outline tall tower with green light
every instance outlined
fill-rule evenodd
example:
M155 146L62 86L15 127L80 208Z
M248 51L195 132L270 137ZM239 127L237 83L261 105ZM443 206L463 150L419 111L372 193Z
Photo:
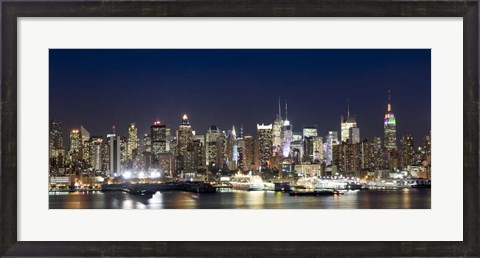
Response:
M390 90L388 93L388 97L387 112L385 113L384 122L384 144L385 150L389 151L393 150L397 150L396 135L396 120L391 108L391 103Z

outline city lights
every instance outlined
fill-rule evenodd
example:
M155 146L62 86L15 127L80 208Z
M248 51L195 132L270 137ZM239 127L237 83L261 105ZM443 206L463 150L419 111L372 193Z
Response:
M58 70L51 73L51 118L49 133L49 190L61 192L101 191L118 199L115 191L131 197L125 204L128 208L149 207L215 208L219 207L248 208L252 207L269 208L335 207L349 197L349 191L374 190L397 190L405 188L428 189L431 185L430 86L430 50L313 50L267 50L263 49L239 50L166 50L147 51L139 56L118 50L106 55L100 50L93 50L101 59L86 52L81 68L70 66L79 62L74 55L63 55L62 51L57 51L63 62L53 57L57 50L51 51L52 62ZM286 194L270 199L269 191L294 192L295 202ZM335 195L335 203L308 200L324 195ZM349 202L370 209L367 197ZM223 194L222 198L199 196L207 193ZM217 204L197 205L209 198ZM388 207L415 206L400 202ZM106 208L118 207L117 201ZM392 60L399 60L399 65L393 65Z

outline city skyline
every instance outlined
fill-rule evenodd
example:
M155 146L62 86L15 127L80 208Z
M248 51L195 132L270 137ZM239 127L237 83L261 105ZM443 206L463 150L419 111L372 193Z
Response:
M106 137L115 132L118 136L130 138L130 134L131 124L135 125L136 134L138 138L139 143L134 143L141 145L144 134L148 134L151 138L150 132L151 133L150 129L144 132L137 132L138 127L138 123L134 121L130 121L127 126L121 126L114 124L110 127L110 131L103 135L98 134L89 130L89 135L108 138ZM321 132L316 124L309 124L298 126L296 130L293 130L293 133L299 133L303 135L305 128L315 128L318 133L318 136L323 137L327 136L332 131L338 134L337 143L342 143L344 136L342 135L344 130L340 126L346 121L343 120L339 123L338 130L330 130L326 132ZM187 114L183 114L182 117L177 124L168 124L164 123L159 119L154 120L151 124L148 125L148 128L158 125L165 126L170 130L172 130L172 135L174 136L175 132L178 127L187 116L189 121L190 119ZM220 131L226 134L239 124L234 124L227 128L220 128L217 124L213 124L204 130L198 129L192 124L192 131L197 135L205 135L212 126L216 126ZM62 125L62 137L65 142L69 142L68 134L73 131L77 131L81 128L85 130L86 126L82 123L78 124L78 126L66 131L63 127L64 121L52 120L50 122L60 122ZM356 141L366 139L371 140L376 137L380 137L384 142L384 132L378 135L374 135L370 137L363 137L363 131L361 131L360 136ZM249 134L243 132L244 125L240 125L238 130L242 129L241 136L252 136L257 139L258 130ZM353 127L356 129L362 129L357 125L355 116L350 116L350 114L347 110L347 115L341 118L343 119L353 119L355 125ZM409 135L416 135L412 133L408 133L400 135L395 131L396 138L395 142L397 146L401 137ZM429 135L432 132L428 131L419 137L412 137L419 142L422 142L425 136ZM270 125L274 126L275 122L276 121L257 123L254 126L263 125ZM130 131L127 133L118 133L126 130ZM387 112L391 112L390 111L387 107ZM348 127L347 130L347 139L348 135ZM237 135L241 135L238 132ZM65 145L69 146L70 144Z
M340 131L341 116L347 116L348 111L356 118L361 138L383 137L383 126L381 121L387 109L387 91L392 90L392 109L398 121L397 134L398 138L411 133L417 140L430 132L430 50L50 50L50 118L63 122L64 132L83 126L95 135L104 136L111 131L111 126L115 125L120 135L127 135L128 123L135 122L139 128L138 135L149 132L149 127L158 119L173 129L177 127L183 114L187 114L194 130L199 134L204 134L211 125L216 125L223 131L228 131L234 124L238 129L243 125L245 135L256 135L256 124L273 124L278 108L278 97L282 97L282 102L288 100L288 118L293 126L293 132L301 132L304 126L317 125L319 136L326 135L330 131ZM196 74L191 80L207 77L191 85L206 84L209 78L217 86L196 88L186 84L187 79L176 77L163 87L154 87L147 77L160 73L164 77L179 75L181 69L188 75ZM254 70L260 67L265 68L240 81L251 80L250 86L262 84L257 80L264 82L271 81L262 88L238 87L239 83L232 79L219 80L216 75L220 77ZM170 65L179 66L174 69L165 64L160 65L169 72L159 71L158 64L148 69L139 60L151 65L153 56L175 61ZM329 77L322 68L316 72L315 68L326 67L327 60L331 78L313 83L311 78L304 78L303 86L291 87L300 83L291 83L301 77ZM298 76L286 76L274 69L280 66L278 62ZM354 86L371 80L370 87L347 87L352 81L359 80ZM143 101L134 94L129 101L124 100L135 88L147 101ZM108 78L113 79L122 87L112 86L113 82L108 83L104 88L98 86ZM204 66L194 66L202 61L210 60L210 74ZM246 62L244 55L257 57L255 61ZM322 82L327 85L338 85L337 89L319 86ZM230 84L237 85L228 90L218 86ZM366 79L372 74L371 67L379 75L374 78ZM145 96L159 94L156 102ZM346 67L344 73L334 70L338 66ZM99 122L92 114L97 114L103 118ZM262 93L259 102L255 90ZM89 87L79 87L88 81ZM220 65L231 64L222 70ZM76 86L78 90L71 92L71 88ZM401 76L410 73L409 79ZM190 60L186 68L184 60ZM319 62L315 57L324 57ZM365 73L360 74L355 68L359 69ZM344 79L350 74L353 79ZM132 61L130 69L126 63ZM84 74L81 78L73 75ZM281 83L287 78L291 81ZM76 70L81 65L86 67ZM408 80L416 82L407 84ZM151 94L144 94L150 90Z
M378 203L389 203L400 196L410 199L411 189L420 189L424 202L417 207L429 207L431 182L430 73L430 50L223 49L219 50L166 49L162 50L50 50L50 76L49 189L53 203L60 199L60 207L89 207L97 201L75 201L75 206L69 205L70 198L57 198L55 193L62 192L85 194L100 192L99 198L114 196L116 201L103 203L109 207L196 208L241 208L251 198L261 200L251 208L320 208L324 203L319 198L349 199L350 195L378 198ZM205 204L195 195L214 194ZM126 197L127 202L117 201L117 196ZM401 207L414 207L402 201ZM400 207L389 204L381 208ZM383 196L392 197L391 201L385 201ZM397 191L384 194L387 189ZM129 198L141 198L139 202Z

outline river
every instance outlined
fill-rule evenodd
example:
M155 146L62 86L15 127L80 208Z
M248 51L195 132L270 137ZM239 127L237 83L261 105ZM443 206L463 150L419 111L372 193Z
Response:
M226 189L216 193L196 193L177 191L157 192L152 196L142 196L119 192L106 192L94 191L90 192L54 193L49 193L49 209L56 209L431 209L431 189L408 189L399 190L372 190L350 191L342 195L326 196L290 196L286 193L269 191L242 191Z

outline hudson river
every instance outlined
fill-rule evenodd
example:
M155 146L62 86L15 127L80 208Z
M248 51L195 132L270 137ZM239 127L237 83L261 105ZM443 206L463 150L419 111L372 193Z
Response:
M157 192L152 196L142 196L119 192L106 192L94 191L90 192L54 193L49 193L49 209L55 209L431 209L431 189L374 190L349 191L342 195L326 196L290 196L286 193L269 191L255 191L249 192L226 189L216 193L195 193L178 191L164 192Z

